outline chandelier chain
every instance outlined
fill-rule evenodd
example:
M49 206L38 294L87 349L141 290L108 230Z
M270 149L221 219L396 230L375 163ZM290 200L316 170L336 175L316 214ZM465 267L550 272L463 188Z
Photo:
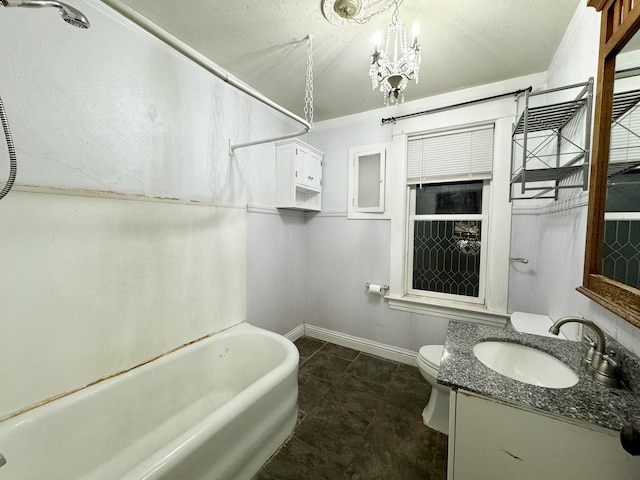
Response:
M392 3L396 6L392 15L392 24L395 25L397 24L399 16L399 8L402 3L403 0L396 0Z
M307 38L308 40L308 56L305 87L305 105L304 110L305 118L312 129L313 127L313 63L312 36L310 33Z

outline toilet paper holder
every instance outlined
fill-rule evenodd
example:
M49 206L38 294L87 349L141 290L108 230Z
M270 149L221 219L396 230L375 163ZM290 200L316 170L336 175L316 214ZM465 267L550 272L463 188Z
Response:
M368 282L365 284L366 290L370 293L377 293L382 296L384 296L389 289L389 286L385 284L386 285L379 285Z

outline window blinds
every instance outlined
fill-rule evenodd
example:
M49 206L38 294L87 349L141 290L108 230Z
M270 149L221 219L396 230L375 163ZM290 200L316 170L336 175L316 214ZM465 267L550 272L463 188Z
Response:
M479 127L436 134L409 137L407 159L408 159L407 184L419 184L452 179L480 179L491 178L493 158L493 137L494 129L493 125Z
M638 135L640 131L640 107L636 106L629 111L626 115L613 124L611 129L610 150L609 163L623 163L637 161L640 157L640 136Z

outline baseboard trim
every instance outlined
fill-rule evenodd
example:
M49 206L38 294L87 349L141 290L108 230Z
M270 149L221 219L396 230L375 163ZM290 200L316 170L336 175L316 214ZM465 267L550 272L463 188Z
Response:
M296 327L283 335L285 337L291 341L295 341L300 338L305 334L304 324L301 324Z
M416 366L417 353L412 351L377 342L311 325L305 323L304 328L304 335L320 340L325 341L381 357L390 360L396 361L414 366Z

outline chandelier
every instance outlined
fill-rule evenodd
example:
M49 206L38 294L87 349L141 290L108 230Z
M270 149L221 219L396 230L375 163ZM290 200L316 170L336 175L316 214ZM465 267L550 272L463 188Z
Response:
M404 102L404 92L410 80L414 80L418 84L421 59L420 52L420 46L417 41L418 27L415 23L412 32L412 45L408 48L406 29L399 16L399 7L403 0L394 0L395 9L393 14L391 23L387 29L385 48L381 50L377 41L375 50L371 57L370 74L374 91L377 87L383 94L383 98L386 106L398 104Z

